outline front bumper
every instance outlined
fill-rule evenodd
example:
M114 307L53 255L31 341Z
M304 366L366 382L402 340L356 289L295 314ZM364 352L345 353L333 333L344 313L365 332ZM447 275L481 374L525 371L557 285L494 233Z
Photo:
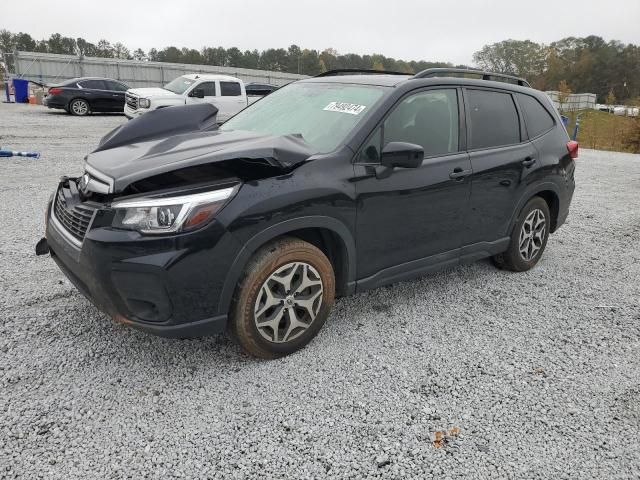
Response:
M149 111L151 110L147 109L144 109L138 108L134 110L125 103L124 109L124 113L127 118L131 119L136 118L140 116Z
M198 231L161 237L144 236L134 232L120 231L104 227L90 228L80 246L69 239L69 234L52 213L50 204L47 213L46 240L51 256L76 288L101 310L117 321L156 335L183 338L219 333L225 330L228 312L220 310L220 299L231 263L240 250L240 244L216 221Z

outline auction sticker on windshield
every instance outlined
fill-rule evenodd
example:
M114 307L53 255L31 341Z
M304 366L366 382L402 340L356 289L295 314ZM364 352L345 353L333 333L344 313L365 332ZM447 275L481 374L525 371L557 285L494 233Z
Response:
M360 114L367 106L343 102L330 102L323 110L327 111L331 111L351 114L356 115Z

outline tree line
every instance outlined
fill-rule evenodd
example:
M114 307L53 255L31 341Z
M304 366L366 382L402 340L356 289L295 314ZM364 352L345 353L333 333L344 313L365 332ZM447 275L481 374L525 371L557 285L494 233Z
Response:
M521 76L529 80L535 88L542 90L560 90L564 93L596 93L600 102L613 99L620 103L637 101L640 96L640 46L622 43L616 40L606 41L597 35L582 38L568 37L547 45L530 41L508 40L485 46L473 55L474 67ZM7 30L0 30L0 52L26 51L136 60L237 67L314 75L332 69L348 68L371 69L412 73L431 67L454 67L450 62L393 59L380 54L362 55L352 53L342 54L331 48L320 51L292 45L288 49L242 50L235 47L204 47L200 50L184 47L169 46L162 49L153 48L146 52L139 48L131 50L120 42L112 43L102 38L96 44L81 38L65 37L58 33L52 34L48 39L36 40L27 33L13 33ZM11 56L6 56L11 70ZM466 68L465 64L455 66Z
M528 79L535 88L542 90L559 90L562 94L575 93L596 93L600 102L612 104L630 102L628 103L640 104L640 46L632 44L624 44L616 40L606 41L598 36L588 36L583 38L570 37L545 45L529 41L508 40L485 46L473 55L474 63L479 67L488 70L514 74Z
M222 47L204 47L200 50L185 47L181 48L170 46L160 50L153 48L146 52L140 48L131 50L119 42L113 44L103 38L96 43L92 43L82 38L65 37L58 33L52 34L49 39L36 40L26 33L22 32L15 34L7 30L0 30L0 52L24 51L75 55L93 57L114 58L192 64L201 64L287 72L312 76L331 69L350 68L373 69L411 73L428 68L454 66L447 62L411 61L398 60L378 54L366 55L350 54L340 54L330 47L322 51L311 49L304 49L296 45L292 45L287 49L243 50L233 47L226 49Z

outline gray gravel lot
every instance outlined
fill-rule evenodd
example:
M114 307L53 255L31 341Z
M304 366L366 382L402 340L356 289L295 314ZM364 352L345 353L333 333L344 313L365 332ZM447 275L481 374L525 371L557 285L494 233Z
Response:
M43 208L60 175L80 173L83 157L104 133L125 120L120 116L71 117L42 107L0 104L0 146L42 151L42 159L1 158L0 197L0 478L498 478L640 478L640 156L583 150L578 165L577 188L568 222L551 238L542 262L530 272L516 274L499 271L486 261L339 300L323 331L306 349L285 359L266 362L246 357L224 337L165 341L111 322L76 291L48 257L35 257L34 246L43 233ZM446 431L442 441L434 443L438 431Z

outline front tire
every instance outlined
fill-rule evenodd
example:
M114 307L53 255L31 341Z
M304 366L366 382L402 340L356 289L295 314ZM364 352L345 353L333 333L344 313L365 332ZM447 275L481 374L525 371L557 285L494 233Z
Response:
M68 111L73 115L78 116L87 116L90 112L90 107L87 101L83 99L75 99L70 102Z
M246 352L257 357L268 359L278 358L299 350L313 339L325 323L334 301L335 291L335 277L331 263L321 250L306 242L292 237L286 237L270 243L260 249L249 262L243 278L238 284L231 309L230 334Z
M498 268L519 272L526 271L534 267L541 258L547 243L550 231L550 215L549 208L545 200L537 196L530 199L521 211L512 233L509 247L507 251L491 258Z

